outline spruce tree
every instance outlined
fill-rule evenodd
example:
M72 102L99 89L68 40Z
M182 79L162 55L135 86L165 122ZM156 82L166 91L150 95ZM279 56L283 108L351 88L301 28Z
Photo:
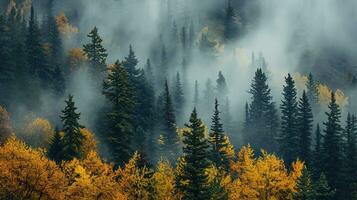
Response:
M150 59L147 59L146 65L145 68L145 72L148 83L153 87L155 86L155 77L153 69L151 63Z
M294 199L299 200L315 200L315 195L314 186L311 177L310 173L306 167L303 168L302 174L298 180L297 181L297 191L294 196Z
M194 90L194 95L193 104L195 108L196 106L196 110L199 106L200 97L199 88L199 84L197 80L195 81Z
M183 90L180 75L177 71L175 83L174 96L174 100L176 115L179 118L183 117L182 116L185 103L184 93Z
M208 159L209 154L208 149L209 147L208 142L204 135L204 126L202 122L197 115L196 109L194 109L191 115L189 122L186 126L189 130L184 132L184 137L183 158L185 162L183 168L183 172L180 176L181 181L187 181L188 184L183 186L181 189L183 193L183 199L188 200L205 200L210 199L210 193L209 188L208 177L205 170L209 167L210 163Z
M211 161L219 168L228 169L229 165L229 161L225 150L227 146L226 136L225 136L223 128L223 124L221 122L218 100L216 98L215 102L215 106L214 113L212 117L212 121L211 130L209 134L209 141L211 145Z
M299 152L298 157L305 162L306 165L310 166L311 161L312 157L311 148L311 137L313 130L313 116L311 107L307 96L305 91L304 90L301 99L300 97L298 108L298 116L297 121L298 119L299 141L299 146L298 144Z
M79 124L80 115L81 114L76 112L77 108L75 107L75 103L73 100L73 96L69 94L68 99L69 100L64 101L66 102L66 106L62 113L61 119L63 123L63 130L64 134L62 142L63 146L63 159L66 160L71 160L74 158L82 158L81 152L80 150L84 139L82 134L80 132L80 128L84 127Z
M276 137L278 117L277 118L275 105L272 101L271 91L267 83L267 78L265 74L261 69L257 69L256 73L251 85L249 92L252 96L252 101L249 106L249 122L248 131L245 137L245 143L250 143L255 150L261 149L262 148L267 150L272 151L276 150Z
M91 39L90 43L83 45L83 49L87 56L91 65L91 69L94 76L98 76L98 72L100 74L106 71L106 60L108 55L106 49L104 48L102 43L103 41L100 36L98 32L98 28L96 27L95 26L87 36Z
M236 23L237 17L234 8L233 8L231 0L228 0L227 6L225 10L224 27L224 37L226 41L230 41L238 36L239 32L239 28L237 22Z
M220 100L224 100L228 94L228 89L227 85L226 80L221 71L219 71L218 75L218 79L216 81L217 86L216 86L218 98L219 97L222 99Z
M288 165L294 161L298 157L299 149L299 135L298 137L299 132L297 120L298 116L298 110L297 96L296 98L297 92L295 87L295 83L292 77L291 77L289 73L285 80L286 84L283 88L283 98L281 106L280 106L282 114L281 121L281 131L279 139L280 149L284 159Z
M173 162L175 161L178 155L179 147L178 149L179 144L179 140L178 135L176 131L176 118L174 110L171 96L168 85L167 81L166 79L165 84L163 100L163 111L162 109L163 117L163 133L164 131L163 140L164 140L163 151L168 153L168 159Z
M340 108L335 99L335 94L331 91L331 100L328 106L329 110L330 111L326 112L327 120L324 124L325 126L324 133L325 131L324 141L322 146L324 153L324 161L323 170L325 171L326 175L328 181L331 186L338 189L342 186L340 180L341 176L341 171L343 155L342 130L340 123L341 112Z
M163 44L161 51L160 64L159 70L157 71L157 75L158 83L156 83L160 86L164 84L165 84L166 77L168 76L168 58L166 50L166 48Z
M62 142L62 137L59 130L56 128L54 135L52 138L50 146L48 152L48 157L53 160L59 163L64 159L61 157L63 153L62 152L64 149Z
M336 190L332 189L331 188L328 183L327 179L324 173L321 173L321 174L317 182L315 183L314 188L316 196L315 197L316 200L333 200L335 196Z
M131 142L134 130L133 124L135 111L135 100L133 97L133 88L130 84L128 74L123 65L118 61L114 65L110 70L111 70L103 84L103 94L107 99L110 103L111 107L108 111L106 115L106 130L104 131L106 135L106 139L111 151L113 159L117 165L122 165L130 159L132 152L131 146Z
M313 107L318 105L319 100L319 93L318 89L317 84L315 81L313 76L312 73L309 73L307 82L306 83L307 93L306 91L307 96Z
M314 180L317 180L319 177L322 171L324 162L324 152L322 147L323 141L323 137L320 130L320 126L318 123L315 132L315 142L313 154L313 163L312 161L313 169L313 176Z

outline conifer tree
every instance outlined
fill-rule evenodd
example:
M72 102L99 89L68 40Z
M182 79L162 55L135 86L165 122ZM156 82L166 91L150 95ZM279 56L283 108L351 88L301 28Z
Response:
M233 124L233 120L231 115L231 111L230 102L228 97L225 98L225 103L223 107L222 116L222 120L225 128L228 134L230 134L230 136L232 136L231 134L233 134L234 130Z
M331 188L328 183L327 179L324 173L321 173L320 177L316 183L315 183L314 187L316 196L315 197L316 200L333 200L336 192L336 190L332 189Z
M171 161L175 161L178 155L178 151L179 141L178 135L176 131L176 117L175 115L172 101L171 96L168 85L167 81L166 79L165 84L163 100L163 117L164 133L163 138L164 140L163 151L168 153L168 159Z
M327 120L324 124L325 126L324 133L325 131L324 141L322 146L324 153L324 161L323 170L325 171L327 179L329 183L333 187L338 189L342 186L340 180L341 176L341 171L343 155L343 149L342 144L343 146L342 129L340 123L341 112L338 104L336 103L335 94L331 91L331 100L328 106L329 110L330 111L326 112Z
M60 156L62 156L62 152L64 149L62 142L62 137L59 130L56 128L53 138L52 138L50 146L48 152L48 157L53 160L57 162L58 163L62 161L64 159Z
M159 71L157 72L158 84L160 86L164 84L165 84L166 77L168 76L168 58L166 50L166 47L163 45L161 50L160 65Z
M200 96L199 89L199 84L197 80L195 82L194 91L194 95L193 104L195 108L196 106L196 110L199 105Z
M304 90L301 99L300 97L298 108L298 118L299 142L299 146L298 144L299 150L299 156L298 156L301 160L305 162L306 165L310 166L311 161L312 157L311 148L311 137L313 130L313 116L311 107L307 96L305 91Z
M145 72L148 83L153 87L155 86L155 77L153 69L151 65L151 63L150 59L147 59L146 65L145 68Z
M316 83L312 74L313 73L309 73L307 82L306 83L307 92L306 93L309 100L310 103L311 101L312 106L316 106L318 104L319 100L319 92L317 87L317 83Z
M32 5L29 23L27 31L26 44L27 62L30 68L30 72L33 76L33 79L39 78L42 87L44 88L48 87L49 83L51 83L52 73L51 75L52 70L48 64L47 58L44 51L43 46L40 30L39 29L37 20L35 16L34 8Z
M299 200L315 200L315 194L313 182L312 182L310 173L307 169L306 167L305 167L302 172L302 176L297 180L297 191L295 195L294 194L294 199Z
M313 163L312 161L313 169L313 176L314 180L317 180L319 177L322 171L323 166L324 154L322 147L323 141L323 136L321 135L320 126L318 123L315 132L315 142L313 154Z
M110 148L112 152L112 156L117 165L122 165L130 159L132 153L131 144L131 140L133 135L134 129L133 123L135 111L135 100L133 97L133 88L130 84L128 74L125 69L123 65L117 61L114 65L110 70L111 70L103 84L103 94L111 104L111 108L106 115L106 128L105 132L107 141Z
M203 99L204 110L212 110L214 104L214 100L216 97L215 93L215 89L212 83L212 80L208 78L206 82L205 83L205 88L203 92ZM204 114L207 115L209 114L205 112ZM206 117L204 120L206 121Z
M225 28L224 32L224 36L227 42L237 37L238 35L238 26L237 21L236 23L237 17L235 11L232 5L232 1L230 0L228 0L227 6L225 10L224 27Z
M251 85L249 92L252 96L252 101L249 107L249 124L248 128L249 132L246 133L245 140L246 143L250 143L254 149L258 149L262 148L273 152L276 148L276 143L275 139L278 125L276 124L278 120L276 113L275 105L272 100L271 92L267 83L267 78L265 74L261 69L257 69L256 73Z
M194 24L192 21L190 24L188 36L188 39L190 47L189 49L190 49L194 46L195 40L195 31Z
M177 71L175 83L174 95L174 99L176 115L179 118L183 117L182 116L185 102L183 90L181 80L180 75Z
M221 122L218 100L216 98L215 102L215 106L214 113L212 117L212 123L211 130L209 134L209 141L211 145L211 161L219 168L228 169L229 165L229 161L225 149L227 147L227 143L225 135L223 129L223 125Z
M228 89L227 85L226 80L221 71L219 71L218 75L218 79L216 81L217 86L216 86L218 97L222 98L220 99L223 100L224 100L228 94Z
M128 74L131 81L135 81L134 78L139 75L140 70L138 69L137 68L137 64L139 63L137 57L136 59L135 51L134 53L133 49L131 44L129 47L129 53L127 57L125 57L123 64Z
M80 132L80 128L83 128L83 126L79 124L80 115L81 114L76 112L77 108L75 107L75 103L73 100L73 96L69 94L68 99L69 100L64 101L66 102L66 106L62 113L61 119L63 123L63 130L64 134L62 142L63 146L63 153L62 158L65 160L71 160L74 158L80 158L84 155L81 155L81 151L80 151L83 141L83 136Z
M283 98L281 106L280 106L282 114L281 123L281 131L279 139L280 147L281 152L285 161L289 164L293 162L298 156L299 150L299 146L298 125L297 121L298 115L298 110L297 96L296 98L297 92L295 87L295 83L293 79L289 73L285 80L286 84L283 89Z
M104 48L102 43L103 41L100 36L98 32L98 28L96 27L95 26L87 36L91 39L90 43L83 45L83 49L87 56L91 65L92 69L93 75L98 76L97 72L98 73L100 74L103 73L106 69L106 60L108 55L106 49Z
M194 199L197 200L203 200L210 199L210 194L208 181L208 177L205 171L209 166L208 153L208 149L209 147L207 139L205 139L204 134L204 126L202 122L197 115L196 109L194 109L191 115L189 122L186 126L190 130L184 132L184 137L183 144L184 142L183 153L184 153L183 158L185 162L182 173L179 178L182 181L186 181L188 185L184 185L181 189L183 193L183 199L188 200Z

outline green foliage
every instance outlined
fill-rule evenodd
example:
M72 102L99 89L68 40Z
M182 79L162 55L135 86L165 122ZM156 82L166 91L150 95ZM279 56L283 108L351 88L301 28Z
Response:
M297 192L294 196L294 199L299 200L315 200L315 192L313 182L312 182L310 173L306 167L305 167L302 172L302 176L298 179L297 184Z
M329 185L326 177L325 174L322 173L320 176L320 177L316 183L314 188L316 193L316 195L315 199L318 200L333 200L336 192L336 190L332 189L331 188Z

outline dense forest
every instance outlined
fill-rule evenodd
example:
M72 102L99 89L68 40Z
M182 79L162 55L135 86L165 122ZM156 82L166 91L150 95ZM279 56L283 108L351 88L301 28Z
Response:
M286 1L268 0L77 0L0 0L0 199L54 199L187 200L357 200L357 58L356 14L357 4L354 0L292 0Z

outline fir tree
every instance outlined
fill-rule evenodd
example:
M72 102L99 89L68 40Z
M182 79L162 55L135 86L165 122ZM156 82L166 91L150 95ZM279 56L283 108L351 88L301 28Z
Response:
M216 86L218 96L222 98L222 100L225 99L228 93L228 89L227 85L226 80L221 71L219 71L218 75L218 79L216 80L217 88Z
M231 0L228 0L227 6L225 10L224 27L224 36L227 42L228 41L229 41L236 38L238 35L239 31L237 21L236 23L237 17L234 8L233 8Z
M150 59L147 59L146 65L145 68L145 72L148 83L153 87L155 86L155 77L153 69L151 65L151 63Z
M299 200L315 200L315 194L313 182L312 182L310 173L307 169L306 167L305 167L302 172L302 176L297 180L297 191L294 196L294 199Z
M162 109L163 117L164 133L163 137L164 141L163 150L164 152L168 152L168 157L170 161L175 161L177 157L178 153L178 149L179 141L178 135L176 131L176 119L173 106L171 97L167 81L165 81L164 95L163 98L163 111Z
M340 170L342 166L341 165L343 157L342 140L342 129L340 123L341 112L338 104L336 103L335 94L331 91L331 100L328 107L330 112L326 112L327 117L327 121L324 123L325 127L324 132L325 132L324 141L322 146L324 153L324 162L323 169L326 173L327 178L329 183L333 187L338 189L341 187L340 178L341 172Z
M53 138L52 138L50 146L48 152L48 157L53 160L57 162L58 163L62 161L64 159L60 156L62 156L62 152L64 149L62 142L62 137L59 130L56 128Z
M197 200L203 200L210 199L210 194L208 181L208 177L205 171L209 166L208 154L208 150L209 146L207 141L204 136L204 126L202 122L197 115L196 109L194 109L191 115L189 122L186 126L191 131L185 131L183 143L184 143L183 152L184 153L183 158L185 162L183 169L183 173L180 178L183 181L187 181L188 184L182 187L181 190L183 193L183 199L188 200L194 199Z
M160 67L156 77L158 78L158 85L163 85L165 82L166 78L168 75L168 59L167 55L166 48L165 46L162 46L161 52L160 63Z
M175 83L174 98L175 107L176 115L177 116L180 118L182 117L185 101L184 96L182 85L180 77L180 75L177 71Z
M138 63L138 59L137 59L134 51L133 50L132 45L130 45L129 48L129 53L127 57L125 57L123 64L128 74L130 79L133 81L135 81L131 79L133 79L137 76L138 76L140 71L136 67Z
M298 105L296 97L297 94L294 81L292 77L291 77L289 73L285 80L286 84L283 89L283 98L281 106L280 106L282 114L281 123L281 133L279 139L280 147L283 157L287 164L292 163L298 156L299 151L298 147L299 147L298 125L297 120L298 110Z
M336 191L332 189L331 188L329 185L326 177L325 174L322 173L320 176L320 177L316 183L315 183L314 187L316 196L315 197L316 200L333 200L335 195Z
M64 134L63 139L63 159L66 160L71 160L74 158L80 158L84 155L81 155L81 151L80 151L83 141L83 136L80 132L80 128L84 127L80 125L79 122L80 117L80 113L76 113L77 108L75 106L72 95L68 95L68 100L64 101L66 102L66 106L64 110L62 111L63 115L62 114L61 119L63 123L63 130Z
M275 139L278 125L276 124L278 120L276 113L275 105L272 100L271 92L267 83L267 78L265 74L261 69L258 69L252 82L249 92L252 96L252 101L249 107L249 121L248 132L246 133L245 140L246 143L250 143L254 149L258 149L262 148L273 152L276 148L276 144Z
M225 150L227 146L226 136L225 135L223 129L223 124L221 123L220 112L218 108L219 104L217 98L215 101L215 106L214 113L212 117L212 123L211 130L209 134L209 141L211 145L211 161L219 168L221 168L228 169L229 165L229 161Z
M312 73L309 73L307 82L306 83L307 92L306 93L309 100L313 106L316 106L318 104L319 100L319 93L318 89L317 84L315 81L313 76Z
M197 107L199 106L200 95L199 90L199 84L197 80L195 81L194 92L194 96L193 103L194 107L198 108Z
M320 127L318 123L315 132L315 142L313 154L313 163L312 161L313 169L313 176L316 181L319 177L322 171L323 166L324 154L322 147L323 139L322 141L323 137L321 134Z
M311 138L313 126L313 116L311 107L305 91L304 90L301 99L300 97L298 108L298 118L299 140L299 146L298 144L299 150L299 158L305 162L308 166L310 165L312 156L311 149Z
M111 108L106 115L106 128L105 132L108 144L112 152L112 156L117 165L122 165L130 159L132 153L131 144L131 140L133 135L134 129L133 123L135 110L135 100L133 97L133 88L130 84L128 74L125 69L123 65L117 61L114 65L110 70L111 70L103 84L103 94L111 104Z
M106 69L106 59L108 55L105 48L103 47L102 43L103 41L100 36L98 32L98 28L96 27L95 26L87 36L91 39L90 43L83 45L83 49L87 56L91 65L93 73L93 75L98 76L97 72L98 73L103 73Z

